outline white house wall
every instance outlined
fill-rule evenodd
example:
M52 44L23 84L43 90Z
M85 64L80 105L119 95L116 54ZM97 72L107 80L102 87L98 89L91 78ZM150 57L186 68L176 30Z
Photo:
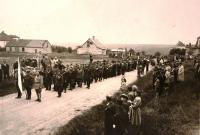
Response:
M85 43L82 47L77 49L77 54L87 54L102 55L106 55L106 50L100 49L98 48L93 44L88 47L87 48L87 43Z
M40 52L43 53L51 53L50 49L48 48L25 48L25 51L24 52L32 53L36 53L36 49L38 54Z
M8 41L0 41L0 47L2 47L2 48L6 46L7 42Z

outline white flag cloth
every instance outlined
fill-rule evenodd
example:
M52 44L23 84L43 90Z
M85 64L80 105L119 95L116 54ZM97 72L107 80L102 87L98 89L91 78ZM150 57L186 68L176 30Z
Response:
M22 94L23 89L22 88L22 84L21 71L21 67L20 62L18 57L18 86Z

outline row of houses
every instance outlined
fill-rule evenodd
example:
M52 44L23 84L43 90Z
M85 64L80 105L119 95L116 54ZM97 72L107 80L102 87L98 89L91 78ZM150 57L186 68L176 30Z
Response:
M15 35L7 35L3 30L0 34L0 47L2 48L6 48L6 52L12 52L19 53L23 52L30 53L40 53L38 52L45 53L52 53L52 46L48 40L44 40L28 39L19 39L21 38ZM102 55L107 55L108 49L94 36L90 38L89 38L81 45L77 47L74 51L75 52L78 54L83 54ZM120 53L124 53L126 51L122 49L113 49L108 52L115 54L116 55Z
M15 35L7 35L3 30L0 34L0 47L2 48L6 48L6 52L13 52L17 53L21 52L32 53L40 53L38 52L45 53L52 53L52 50L50 42L48 40L44 40L28 39L19 39L21 38Z

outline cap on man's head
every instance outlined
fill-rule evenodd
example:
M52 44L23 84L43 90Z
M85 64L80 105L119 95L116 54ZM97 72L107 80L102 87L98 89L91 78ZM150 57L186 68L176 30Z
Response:
M120 97L125 99L128 100L128 96L125 94L121 94L121 96Z

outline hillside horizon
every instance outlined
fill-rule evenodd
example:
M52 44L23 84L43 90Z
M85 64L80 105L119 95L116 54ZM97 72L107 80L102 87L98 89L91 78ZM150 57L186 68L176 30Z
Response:
M129 49L131 48L135 50L136 51L144 51L148 54L153 54L158 51L159 52L165 55L169 53L170 49L176 46L174 43L174 45L172 44L123 44L117 43L119 44L103 44L106 48L111 49L122 48L126 49L125 48ZM78 46L82 45L83 44L73 43L69 43L67 44L61 44L63 45L53 44L56 45L66 47L72 47L72 49L74 49Z

